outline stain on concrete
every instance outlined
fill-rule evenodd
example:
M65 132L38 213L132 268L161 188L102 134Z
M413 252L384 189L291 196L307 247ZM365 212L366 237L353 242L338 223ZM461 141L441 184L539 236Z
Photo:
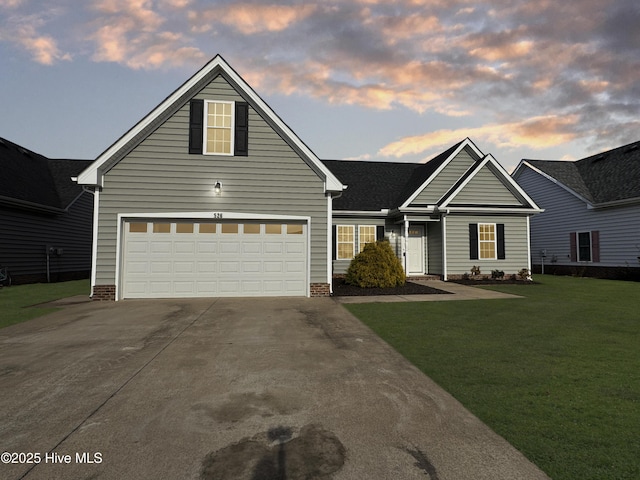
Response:
M269 391L262 393L247 392L229 395L227 401L218 407L209 410L213 419L219 422L238 422L252 416L270 417L277 414L282 416L300 410L298 398L292 391L290 395L275 395Z
M350 347L344 338L344 332L341 332L337 327L334 321L328 316L326 314L321 316L318 311L307 309L308 310L299 309L304 316L305 323L319 330L323 336L331 342L338 349L347 349Z
M346 456L346 449L334 434L315 424L310 424L297 431L293 427L278 426L208 454L202 461L201 480L328 480L343 467Z
M436 468L435 467L424 452L417 448L413 449L406 448L405 451L411 455L416 461L414 465L425 472L429 476L430 480L439 480Z

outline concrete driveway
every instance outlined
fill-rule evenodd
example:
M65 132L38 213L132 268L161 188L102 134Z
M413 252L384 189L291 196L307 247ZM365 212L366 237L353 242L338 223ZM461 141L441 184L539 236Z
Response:
M232 480L359 479L502 480L548 478L536 467L370 331L333 299L218 299L135 301L73 304L56 313L0 330L0 452L14 453L0 465L1 479L223 479Z

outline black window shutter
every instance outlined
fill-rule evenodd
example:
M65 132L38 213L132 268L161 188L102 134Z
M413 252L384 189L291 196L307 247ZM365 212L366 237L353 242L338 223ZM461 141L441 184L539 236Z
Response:
M204 100L194 99L190 101L190 112L189 135L189 154L203 154L204 116Z
M334 224L332 227L332 254L333 260L337 259L337 228Z
M600 262L600 246L599 231L593 231L591 233L592 262Z
M577 262L578 258L577 249L577 233L575 232L571 232L570 235L570 258L571 262Z
M385 238L385 227L383 226L377 226L376 229L376 240L384 240Z
M235 137L234 154L237 156L248 156L248 104L245 102L235 102Z
M505 231L504 224L496 224L497 233L496 231L497 239L497 258L503 261L506 257L505 248Z
M478 224L469 224L469 228L470 260L474 260L478 259Z

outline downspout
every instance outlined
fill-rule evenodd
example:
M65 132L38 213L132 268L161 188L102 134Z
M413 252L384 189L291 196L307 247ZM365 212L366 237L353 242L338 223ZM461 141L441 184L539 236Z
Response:
M331 193L329 193L328 198L327 227L327 279L330 290L330 295L333 295L333 254L334 256L333 247L333 224L332 220L333 206L333 199L340 198L343 194L343 192L338 192L335 196Z
M93 297L94 289L96 284L97 272L97 245L98 221L99 199L99 186L92 187L82 186L83 191L91 193L94 197L93 214L92 248L91 261L91 287L90 297Z

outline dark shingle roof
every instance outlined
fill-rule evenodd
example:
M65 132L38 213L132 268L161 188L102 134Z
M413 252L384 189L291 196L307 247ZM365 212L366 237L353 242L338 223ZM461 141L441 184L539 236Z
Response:
M376 162L364 161L322 160L323 162L340 181L348 187L339 198L334 199L333 207L338 210L377 211L397 206L396 201L399 191L403 190L415 169L421 165L410 163Z
M341 196L333 201L333 206L335 210L377 211L399 207L442 165L459 146L460 142L425 163L376 162L368 161L325 160L322 161L340 181L348 186Z
M0 176L0 197L5 202L27 203L55 209L64 209L82 192L82 188L70 179L75 176L92 162L87 160L49 159L5 139L0 138L0 168L2 172Z
M640 141L587 157L574 162L559 161L525 160L530 164L551 176L592 203L597 204L640 198Z

